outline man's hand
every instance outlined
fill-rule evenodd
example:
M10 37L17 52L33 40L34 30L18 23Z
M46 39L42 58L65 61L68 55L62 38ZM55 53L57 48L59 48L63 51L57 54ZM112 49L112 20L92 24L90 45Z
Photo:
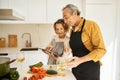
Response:
M93 60L87 55L86 55L82 57L75 57L77 56L73 57L72 56L73 61L67 62L67 66L70 68L76 67L81 64L85 62Z
M73 60L68 62L67 63L68 68L71 68L76 67L83 62L81 60L79 57L72 57L71 59Z

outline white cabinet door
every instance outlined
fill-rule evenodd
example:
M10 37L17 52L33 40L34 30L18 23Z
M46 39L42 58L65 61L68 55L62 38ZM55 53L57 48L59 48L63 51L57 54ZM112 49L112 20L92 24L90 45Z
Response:
M24 17L26 21L27 19L27 0L9 0L9 8L10 8L16 11L19 15Z
M4 7L11 8L13 9L17 12L22 16L24 16L25 20L24 22L27 23L38 23L36 24L45 23L54 23L57 19L62 18L62 9L65 5L69 4L73 4L77 6L81 12L81 15L85 15L84 12L84 8L85 4L82 2L86 2L82 0L0 0L0 8L1 6Z
M83 4L82 0L47 0L47 23L54 23L57 19L62 18L62 8L68 4L72 4L76 5L79 9L81 11L83 11ZM83 13L82 12L82 14L83 14Z
M8 8L9 7L8 4L9 6L8 0L0 0L0 8Z
M0 9L1 7L6 8L10 8L14 10L26 19L25 20L24 22L29 23L46 23L46 0L0 0Z
M46 21L46 0L28 0L28 4L27 2L28 6L28 22L33 23L45 23Z
M86 3L112 3L114 1L112 0L86 0Z

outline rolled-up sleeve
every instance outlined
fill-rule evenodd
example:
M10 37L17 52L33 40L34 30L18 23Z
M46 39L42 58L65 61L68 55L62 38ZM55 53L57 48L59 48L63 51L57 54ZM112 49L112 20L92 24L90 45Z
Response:
M106 52L106 50L103 39L102 34L98 25L94 22L90 25L90 31L89 36L90 34L90 39L92 47L92 49L88 55L92 60L96 62L97 61L98 61L103 57Z

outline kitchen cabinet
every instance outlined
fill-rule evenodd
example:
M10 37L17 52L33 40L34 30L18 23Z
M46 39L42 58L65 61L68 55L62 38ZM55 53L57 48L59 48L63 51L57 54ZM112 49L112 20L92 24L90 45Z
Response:
M0 8L7 9L5 8L10 9L12 9L16 11L16 12L20 14L21 12L21 16L22 15L26 16L27 14L27 0L0 0ZM22 6L21 7L21 5L22 5Z
M21 15L25 17L25 19L24 23L38 23L36 24L45 23L51 23L53 24L57 19L62 18L62 9L65 5L69 4L73 4L77 6L83 15L84 13L84 7L85 5L82 3L86 1L81 0L2 0L0 4L7 7L7 8L11 8L13 9ZM20 20L18 23L21 22ZM13 23L12 20L11 22Z
M0 0L0 8L8 8L8 0Z
M0 0L0 8L9 8L14 10L18 13L25 18L24 22L22 21L16 21L18 22L14 21L5 21L1 20L0 23L6 23L4 22L8 23L6 22L11 23L15 23L13 22L18 23L45 23L46 21L46 0L35 0L37 1L33 0Z
M82 0L47 0L47 23L54 23L57 19L62 18L62 11L63 7L64 7L68 4L73 4L77 6L82 13L83 16L84 12L84 9L83 11L84 7L83 2Z
M10 0L9 3L9 7L15 10L25 17L25 23L45 23L46 19L46 0L35 0L37 1L31 0Z
M26 3L27 0L0 0L0 8L5 9L11 9L15 12L12 13L16 16L16 15L21 17L25 18L27 14L27 4L26 6L27 1ZM22 22L23 24L23 21L19 21L5 20L0 20L0 24L13 23L13 24L16 23L21 23ZM22 6L21 7L21 5L22 5ZM25 22L25 21L24 20L24 22Z
M46 0L28 0L28 22L33 23L46 23Z
M28 14L27 11L28 11L27 8L27 0L7 0L9 1L9 5L8 5L10 9L12 9L16 11L19 15L24 17L25 18L25 22L26 21L28 17L27 14Z
M103 3L107 4L110 4L114 1L112 0L86 0L86 3L90 4L88 3L95 4L105 4Z

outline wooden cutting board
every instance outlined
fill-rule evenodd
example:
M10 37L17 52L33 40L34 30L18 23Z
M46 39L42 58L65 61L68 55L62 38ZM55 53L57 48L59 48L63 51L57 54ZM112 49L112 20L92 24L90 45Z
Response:
M4 48L6 45L6 39L2 37L1 39L0 37L0 48Z
M17 47L17 35L8 35L8 47Z
M57 76L61 76L65 77L67 75L64 73L59 73L55 74L46 74L47 77ZM27 73L32 74L36 74L38 73L33 73L32 71L28 71Z

